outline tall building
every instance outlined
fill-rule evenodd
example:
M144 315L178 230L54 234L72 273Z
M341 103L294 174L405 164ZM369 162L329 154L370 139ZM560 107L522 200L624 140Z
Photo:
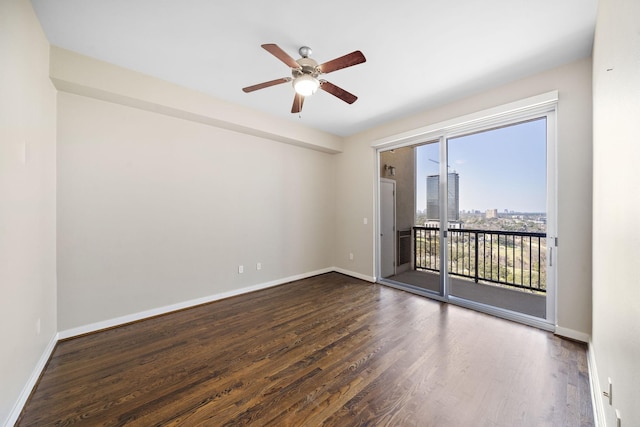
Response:
M426 177L427 199L427 220L440 220L439 211L439 175L431 175ZM459 220L459 174L455 172L448 174L448 221L455 221Z
M487 211L486 209L486 213L485 217L488 219L494 218L498 218L498 210L496 209L488 209Z

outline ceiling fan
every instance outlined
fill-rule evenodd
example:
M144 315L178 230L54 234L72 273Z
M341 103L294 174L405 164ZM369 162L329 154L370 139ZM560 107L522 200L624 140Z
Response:
M262 47L281 61L291 68L292 77L287 77L269 81L241 89L246 93L292 81L295 92L291 113L300 113L305 97L313 94L319 88L350 104L354 103L358 97L323 79L319 79L320 75L325 74L365 62L367 58L358 50L319 65L316 61L308 57L312 54L311 48L304 46L299 49L300 59L295 60L275 44L263 44Z

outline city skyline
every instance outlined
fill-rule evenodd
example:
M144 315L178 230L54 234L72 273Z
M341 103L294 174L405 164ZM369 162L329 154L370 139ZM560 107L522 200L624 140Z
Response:
M476 211L484 212L489 209L497 209L501 213L505 211L546 213L546 119L539 119L488 131L449 139L449 173L457 173L459 177L459 210ZM426 176L439 174L439 143L417 146L416 153L417 174L416 181L417 210L426 210L427 200Z

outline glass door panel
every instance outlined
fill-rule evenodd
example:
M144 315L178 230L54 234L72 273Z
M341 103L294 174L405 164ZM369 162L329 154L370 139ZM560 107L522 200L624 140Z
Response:
M440 257L441 233L438 210L438 194L428 191L429 177L439 175L439 167L440 145L439 141L380 151L379 189L380 225L379 245L380 249L380 276L383 280L414 291L439 296L443 295L443 281L440 275ZM435 197L435 204L430 198Z
M447 200L448 204L447 217L448 240L447 244L448 290L450 296L544 319L546 318L546 232L547 212L546 117L476 133L447 139Z

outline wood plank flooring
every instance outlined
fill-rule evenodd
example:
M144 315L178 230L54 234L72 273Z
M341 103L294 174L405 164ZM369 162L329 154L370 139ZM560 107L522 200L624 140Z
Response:
M335 273L331 273L232 298L58 343L19 421L18 426L178 426L230 426L234 425L307 426L593 426L593 420L584 345L559 338L550 333Z

